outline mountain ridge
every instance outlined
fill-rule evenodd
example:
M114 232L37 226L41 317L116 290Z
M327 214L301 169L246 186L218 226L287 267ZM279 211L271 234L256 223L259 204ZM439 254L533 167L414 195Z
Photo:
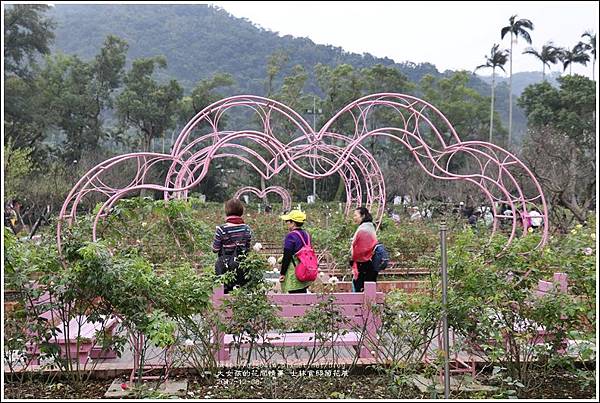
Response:
M378 58L368 53L359 54L345 51L342 47L316 44L309 38L297 38L290 35L281 35L253 23L249 19L235 17L222 8L204 4L145 5L92 4L88 5L58 4L48 13L56 22L54 51L78 55L84 59L90 59L95 55L108 33L118 36L129 42L128 63L137 58L164 55L167 59L167 69L158 73L158 79L176 78L188 94L199 80L206 79L219 72L229 73L236 79L236 85L220 90L224 95L245 94L265 95L266 64L269 56L280 49L289 55L289 60L275 80L275 84L279 86L284 76L291 74L293 66L299 64L303 66L309 75L305 90L321 95L314 76L313 67L319 63L331 66L346 63L357 69L373 66L377 64L396 68L411 81L417 83L428 73L436 77L446 77L451 71L440 72L432 63L396 62L388 57ZM523 134L526 127L526 119L522 111L515 104L513 108L515 139ZM484 96L490 97L490 84L479 76L472 76L469 85ZM506 128L508 102L497 102L498 111ZM501 85L497 85L496 99L508 97L508 90Z

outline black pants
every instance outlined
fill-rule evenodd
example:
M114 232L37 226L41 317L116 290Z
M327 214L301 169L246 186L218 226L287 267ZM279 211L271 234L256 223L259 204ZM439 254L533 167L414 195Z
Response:
M372 261L367 262L357 262L358 272L358 278L353 280L354 292L364 292L364 282L376 282L378 274L378 272L373 269Z
M233 256L229 255L225 255L221 256L218 256L215 269L216 275L219 276L223 274L231 272L236 272L233 280L224 284L224 294L228 294L237 286L242 287L250 281L246 277L246 272L240 266L238 260L240 261L244 259L242 257L238 257L234 260Z
M307 293L308 286L304 288L295 290L291 290L287 292L289 293Z

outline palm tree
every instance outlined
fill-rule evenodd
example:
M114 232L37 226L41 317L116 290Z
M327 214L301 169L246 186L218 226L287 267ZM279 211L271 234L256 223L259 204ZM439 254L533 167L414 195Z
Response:
M580 37L588 37L588 43L580 42L586 51L590 51L592 58L592 80L595 81L595 73L596 51L596 34L591 31L587 31Z
M572 50L566 49L562 49L558 57L562 61L563 65L563 70L564 72L568 66L570 70L569 75L572 75L572 63L579 63L585 66L590 59L589 55L585 54L585 43L580 42L574 46Z
M528 47L522 54L530 54L536 57L542 62L543 66L543 80L545 80L545 68L547 64L550 69L550 64L555 64L558 62L559 58L562 53L562 49L555 47L551 41L543 45L541 51L539 52L532 47Z
M476 71L481 68L492 68L491 108L490 111L490 125L489 142L492 143L493 126L494 104L495 76L495 68L501 68L505 73L504 65L506 64L508 57L508 50L498 50L499 46L498 44L494 44L490 52L490 57L486 56L486 63L482 65L477 66L475 70Z
M512 75L513 53L513 42L517 41L519 36L523 37L527 43L531 44L532 42L531 38L527 30L534 30L533 24L530 20L526 19L515 20L517 16L514 15L509 18L509 25L501 29L501 38L502 40L507 33L510 33L511 44L510 53L509 87L509 119L508 142L509 147L511 143L512 127Z

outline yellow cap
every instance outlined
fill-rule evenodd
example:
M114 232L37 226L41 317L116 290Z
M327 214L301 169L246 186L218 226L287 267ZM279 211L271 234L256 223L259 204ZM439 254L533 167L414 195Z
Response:
M281 219L285 221L291 220L292 221L301 223L305 222L306 218L306 214L303 212L299 210L293 210L288 213L284 215L281 215L280 218Z

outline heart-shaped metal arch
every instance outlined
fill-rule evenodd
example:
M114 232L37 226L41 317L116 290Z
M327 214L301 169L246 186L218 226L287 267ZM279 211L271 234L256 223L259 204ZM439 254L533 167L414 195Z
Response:
M116 201L131 193L144 189L164 192L165 198L187 197L187 192L203 180L212 161L217 158L236 157L248 163L265 178L270 178L287 168L306 178L320 179L339 173L346 181L347 198L357 207L363 204L376 209L380 220L385 206L386 197L383 177L374 157L360 143L374 136L386 138L403 144L427 174L437 179L468 182L479 188L492 207L499 202L510 207L511 215L494 214L492 234L497 230L499 218L512 219L512 227L507 246L513 241L519 219L526 235L529 224L529 212L533 208L540 208L543 228L541 240L537 247L544 246L548 236L547 205L540 185L529 169L516 156L496 145L481 141L462 141L450 123L439 110L422 100L408 95L389 93L367 95L351 103L338 112L317 132L294 110L279 102L261 97L244 95L226 98L210 105L191 119L182 130L173 147L171 154L149 153L132 153L111 158L93 168L81 178L68 195L59 214L57 240L60 251L62 223L66 221L70 226L75 222L77 206L83 197L91 193L101 194L106 200L97 213L92 227L92 238L96 241L96 230L99 220L108 214ZM118 170L126 163L137 163L137 171L127 186L113 187L105 184L107 173ZM252 111L254 127L230 128L226 131L222 128L226 115L240 111ZM165 184L146 183L150 170L164 162L171 163ZM460 156L471 159L474 172L452 172L450 161ZM385 112L394 125L385 127L377 124L379 110ZM313 171L307 170L300 161L308 161Z
M233 199L238 199L245 193L251 193L255 194L258 198L264 198L270 193L274 193L280 196L282 200L282 206L284 211L289 211L291 207L292 201L291 197L289 193L285 188L278 186L270 186L266 188L262 191L259 189L251 186L247 186L238 190L234 195Z

